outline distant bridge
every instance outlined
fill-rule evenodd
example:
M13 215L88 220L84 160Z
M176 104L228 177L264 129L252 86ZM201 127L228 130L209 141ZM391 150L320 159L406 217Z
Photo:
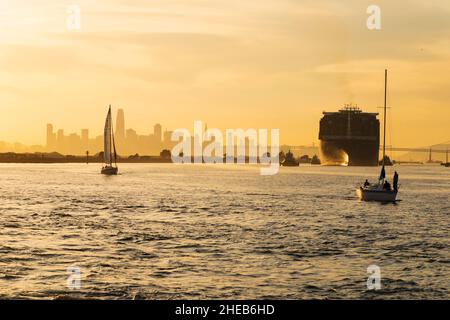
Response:
M446 150L442 150L430 148L410 148L394 147L386 146L386 151L395 151L414 152L418 152L437 153L445 153L448 151ZM382 150L382 146L381 145L380 150Z
M394 151L407 152L412 152L441 153L445 153L448 151L446 150L433 149L432 147L428 148L418 148L400 147L396 147L386 146L386 151L390 152ZM321 148L318 146L313 145L315 146L288 146L290 150L295 151L295 150L299 150L307 148ZM382 146L380 146L380 151L382 151Z

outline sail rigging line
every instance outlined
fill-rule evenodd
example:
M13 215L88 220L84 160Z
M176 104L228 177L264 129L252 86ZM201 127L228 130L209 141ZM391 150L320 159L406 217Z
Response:
M385 178L385 166L386 138L386 118L387 98L387 69L385 69L385 81L384 100L384 116L383 141L383 150L382 163L382 167L379 178L379 185L383 185Z
M112 167L112 156L113 156L111 147L112 137L112 133L111 129L112 125L111 108L111 104L109 107L109 141L110 149L109 147L110 157L110 163L109 163Z
M111 134L113 147L114 155L114 162L117 168L117 155L115 143L114 132L112 118L111 119Z
M385 165L385 155L386 137L386 117L387 99L387 69L385 69L385 81L384 100L384 120L383 139L383 155L382 162L383 168Z

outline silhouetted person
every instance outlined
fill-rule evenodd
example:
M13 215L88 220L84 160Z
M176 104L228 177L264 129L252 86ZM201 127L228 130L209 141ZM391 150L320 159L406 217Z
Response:
M364 183L364 187L366 187L370 186L370 184L368 180L366 179Z
M393 179L393 187L396 192L398 189L398 182L399 176L397 172L395 171Z
M387 180L384 182L383 189L389 191L391 190L391 186Z

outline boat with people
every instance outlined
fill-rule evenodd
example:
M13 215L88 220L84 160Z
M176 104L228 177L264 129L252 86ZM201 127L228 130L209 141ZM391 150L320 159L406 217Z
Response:
M386 126L387 92L387 70L385 70L385 79L384 102L384 125L383 148L382 166L381 170L380 175L376 183L372 184L366 179L363 185L358 187L356 190L356 193L359 199L363 201L393 202L395 203L399 187L398 182L399 177L397 172L394 173L393 182L392 188L390 184L386 179L385 165L389 165L386 162L386 147L385 149L386 141Z
M365 183L356 190L357 195L360 200L365 201L392 202L395 202L399 187L398 182L398 173L396 172L394 173L393 182L393 187L385 178L385 172L383 168L381 173L379 179L378 183L372 184L366 179Z
M101 170L101 174L108 175L117 175L118 171L117 162L117 155L114 136L114 132L113 128L111 110L111 105L109 108L106 119L105 123L104 132L104 165Z
M314 165L320 165L321 163L321 162L318 156L316 155L314 155L311 160L311 164Z

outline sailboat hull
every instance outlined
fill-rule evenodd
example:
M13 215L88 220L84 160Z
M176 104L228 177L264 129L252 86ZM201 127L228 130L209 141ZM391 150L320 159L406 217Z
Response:
M118 171L118 169L117 167L107 166L105 167L103 167L101 171L101 174L108 175L117 175Z
M356 190L356 193L359 199L363 201L367 201L388 202L394 202L396 201L397 191L393 190L389 191L389 190L367 189L361 187Z

